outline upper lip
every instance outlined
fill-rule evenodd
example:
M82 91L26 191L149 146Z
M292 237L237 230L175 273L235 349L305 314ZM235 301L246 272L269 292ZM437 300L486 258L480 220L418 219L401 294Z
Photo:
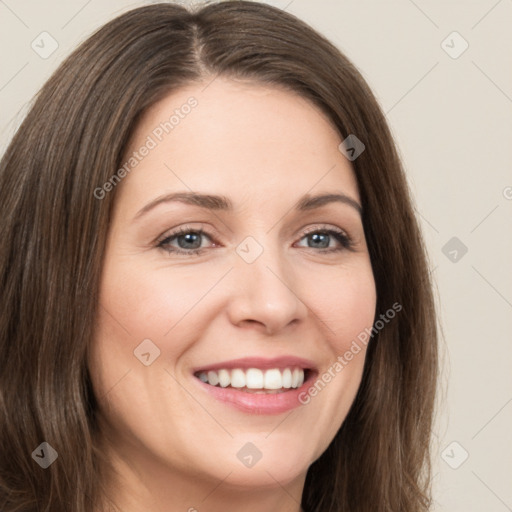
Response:
M272 358L254 357L247 357L214 363L198 367L193 370L194 373L204 371L213 371L223 369L233 369L238 368L243 369L254 368L263 369L286 368L294 368L296 367L304 369L315 370L315 365L311 360L289 355Z

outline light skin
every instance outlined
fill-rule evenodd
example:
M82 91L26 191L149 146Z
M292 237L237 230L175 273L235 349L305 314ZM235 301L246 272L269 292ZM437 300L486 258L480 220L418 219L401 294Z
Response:
M255 414L222 402L206 392L192 370L200 366L250 356L268 358L293 355L313 361L319 376L328 371L362 330L373 325L376 300L375 284L360 213L360 197L353 169L338 147L342 139L324 114L304 98L278 88L217 77L205 90L205 83L186 86L153 106L140 121L126 154L141 147L155 128L193 95L199 104L119 183L100 286L100 304L96 335L91 346L89 366L96 396L100 397L100 418L105 448L118 473L111 483L109 497L125 512L223 511L228 510L298 512L308 467L324 452L345 419L360 384L365 356L365 348L308 403L277 414ZM177 191L226 196L232 203L232 210L214 210L176 201L165 201L136 215L155 199ZM297 211L295 204L305 195L342 194L350 200L329 202L317 208ZM147 367L133 353L144 339L150 339L161 354ZM235 249L250 236L264 251L250 264ZM246 443L254 444L262 457L253 467L246 467L236 455ZM349 249L333 235L322 235L327 230L337 230L352 241ZM178 228L184 228L189 235L171 238ZM203 252L190 254L199 245ZM208 235L196 234L202 228Z

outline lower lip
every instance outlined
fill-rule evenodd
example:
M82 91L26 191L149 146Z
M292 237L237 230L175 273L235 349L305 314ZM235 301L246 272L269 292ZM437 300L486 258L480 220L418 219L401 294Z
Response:
M302 404L299 400L299 396L308 389L315 377L314 372L310 372L310 374L301 387L278 393L253 393L241 391L234 388L224 388L207 384L194 376L194 380L208 393L216 399L246 413L257 414L280 414L301 406Z

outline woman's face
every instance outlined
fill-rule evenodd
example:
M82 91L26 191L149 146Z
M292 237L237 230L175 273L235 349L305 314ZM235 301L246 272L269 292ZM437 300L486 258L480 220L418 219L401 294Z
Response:
M133 165L118 187L101 282L99 316L89 364L95 392L99 400L104 430L114 454L143 479L162 471L241 486L266 486L302 483L308 468L328 446L346 417L360 383L365 356L365 345L349 360L345 356L360 333L373 324L377 296L358 203L360 199L352 166L338 148L341 138L321 112L302 97L279 89L217 78L205 90L205 84L190 86L168 96L148 111L138 126L124 159ZM324 376L321 387L310 393L313 384ZM336 193L336 200L313 198Z

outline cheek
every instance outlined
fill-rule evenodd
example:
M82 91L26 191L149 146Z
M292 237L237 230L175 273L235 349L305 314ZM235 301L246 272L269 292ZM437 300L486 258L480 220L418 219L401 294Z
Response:
M96 331L90 353L89 366L97 396L102 396L108 392L110 401L130 382L130 396L135 402L140 398L147 402L143 395L149 388L156 387L162 389L169 386L169 376L162 370L168 365L172 365L188 349L198 332L198 324L190 321L201 298L211 285L201 281L189 271L172 273L172 278L163 277L164 271L158 272L117 259L116 264L106 264L101 284ZM116 393L109 393L115 388Z
M358 266L344 268L336 275L327 276L322 280L317 281L320 286L315 287L315 292L310 294L311 304L315 304L315 312L325 326L326 335L333 350L338 354L343 352L349 348L352 341L367 328L371 328L375 319L376 296L375 284L370 262L361 262Z
M115 266L106 265L101 287L97 326L89 357L89 367L96 397L102 397L100 405L104 417L114 433L111 440L114 444L129 439L142 439L152 452L158 453L164 445L174 450L177 444L175 440L187 432L179 427L197 412L197 405L165 370L173 366L200 335L201 322L193 320L198 313L202 298L219 278L213 275L200 277L190 269L172 272L145 268L143 264L131 265L118 259ZM145 366L143 354L149 353L150 364ZM159 431L154 425L166 425L165 431ZM188 444L182 439L183 447Z
M319 277L316 282L316 294L310 294L311 305L315 305L314 314L321 320L320 324L324 326L325 340L319 351L325 355L322 366L316 379L298 398L307 409L305 424L307 430L316 430L322 433L316 441L314 457L320 456L334 437L342 424L354 400L361 381L367 346L363 341L372 328L375 316L376 292L374 279L370 263L359 261L357 265L343 267L339 272Z
M134 347L145 339L151 339L169 356L177 355L184 349L188 339L197 334L197 325L193 320L200 308L200 301L219 278L214 275L205 275L191 269L181 268L177 271L162 269L146 268L142 265L120 265L110 272L105 272L105 278L102 283L100 301L103 311L101 325L105 327L104 331L112 341L124 345L128 343Z
M89 368L97 397L108 393L109 402L127 403L126 414L130 415L135 403L139 403L140 409L157 416L163 412L161 403L155 405L155 409L150 413L147 409L156 391L173 387L174 382L165 370L180 370L186 357L198 339L205 337L205 332L218 312L212 305L211 292L230 266L199 272L195 265L176 267L148 264L128 258L116 257L106 261L101 286L96 333L91 347ZM169 410L176 410L175 403L179 402L180 393L168 396ZM182 399L186 404L191 400L185 395ZM128 399L122 398L125 391ZM170 425L170 418L165 421ZM204 355L208 355L208 347Z

